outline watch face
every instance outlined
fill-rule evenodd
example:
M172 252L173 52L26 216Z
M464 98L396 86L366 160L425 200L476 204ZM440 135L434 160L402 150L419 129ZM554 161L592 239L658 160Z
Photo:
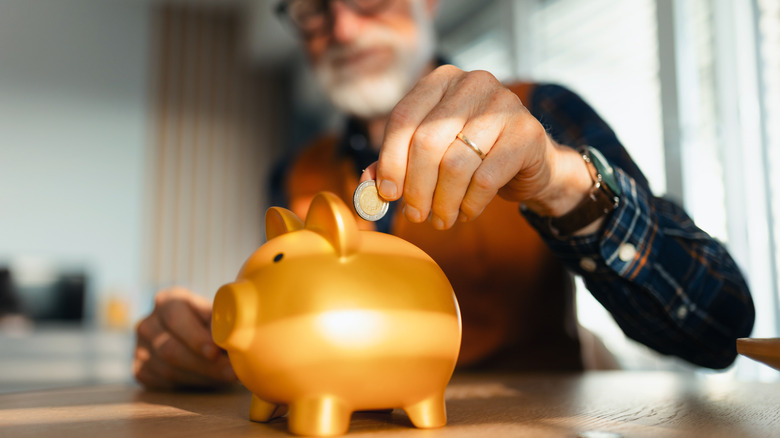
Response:
M596 169L601 176L604 183L616 196L620 196L620 189L615 172L612 167L602 154L596 149L592 147L588 147L587 150Z

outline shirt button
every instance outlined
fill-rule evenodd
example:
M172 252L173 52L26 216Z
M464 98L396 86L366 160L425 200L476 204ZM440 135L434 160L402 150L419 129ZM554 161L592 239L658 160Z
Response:
M627 262L633 260L637 253L637 249L633 244L629 243L625 243L620 245L618 252L618 256L621 261Z
M584 271L589 272L593 272L596 270L597 266L596 262L591 258L587 257L585 257L580 260L580 266Z
M681 320L685 318L686 317L688 313L688 309L685 305L681 305L677 310L676 313L677 318Z

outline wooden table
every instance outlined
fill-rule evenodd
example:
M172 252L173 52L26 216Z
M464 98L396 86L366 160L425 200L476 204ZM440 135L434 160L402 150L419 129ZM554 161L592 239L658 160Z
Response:
M638 437L738 437L780 437L780 382L766 383L726 381L665 372L634 372L617 371L576 374L459 375L454 378L447 391L448 427L432 430L415 430L401 410L390 413L357 413L353 415L349 436L477 437L576 437L597 438ZM247 420L250 395L244 388L224 393L161 393L145 391L135 386L108 385L0 395L0 437L197 437L250 437L287 436L285 418L277 419L268 424L253 423Z

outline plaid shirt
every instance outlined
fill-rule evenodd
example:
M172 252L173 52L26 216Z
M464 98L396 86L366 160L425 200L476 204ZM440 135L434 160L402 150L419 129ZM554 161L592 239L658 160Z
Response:
M615 169L621 189L621 199L618 207L607 218L601 232L593 235L561 239L547 233L546 222L529 211L522 212L553 251L571 271L582 276L592 294L613 316L626 335L662 353L675 355L698 365L721 369L732 363L737 354L735 340L750 334L754 320L753 303L742 274L724 247L696 226L680 207L651 193L646 179L608 125L576 94L560 86L544 84L534 88L528 108L557 142L576 148L586 145L597 147ZM353 159L356 174L378 159L378 154L369 147L364 125L353 119L348 122L338 148L339 153L347 154ZM283 181L291 156L275 170L271 183L273 205L288 205ZM376 224L378 231L388 232L393 214L392 210Z
M697 227L680 206L651 194L647 181L608 125L575 93L556 85L540 85L534 91L529 109L557 142L574 147L590 145L600 150L614 168L621 191L620 205L607 218L600 232L592 235L560 239L548 232L543 219L524 209L523 214L540 233L548 245L570 270L581 276L593 296L610 312L626 335L662 353L678 356L695 364L713 368L725 368L736 358L736 339L750 335L754 321L754 307L745 279L724 246Z

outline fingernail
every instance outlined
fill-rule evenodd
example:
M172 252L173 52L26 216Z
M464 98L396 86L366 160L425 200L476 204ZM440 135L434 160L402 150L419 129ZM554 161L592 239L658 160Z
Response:
M459 221L461 222L465 222L469 219L468 218L463 212L460 212L458 218Z
M395 183L391 181L387 180L381 180L379 186L379 192L380 196L386 199L395 199L397 191L397 187Z
M445 228L445 224L443 220L437 216L433 216L431 219L432 226L436 229L441 230Z
M202 353L206 358L211 359L215 357L218 353L218 350L216 346L209 344L205 344L202 348Z
M404 214L410 222L418 223L422 221L420 213L416 208L410 205L405 205L403 209Z

